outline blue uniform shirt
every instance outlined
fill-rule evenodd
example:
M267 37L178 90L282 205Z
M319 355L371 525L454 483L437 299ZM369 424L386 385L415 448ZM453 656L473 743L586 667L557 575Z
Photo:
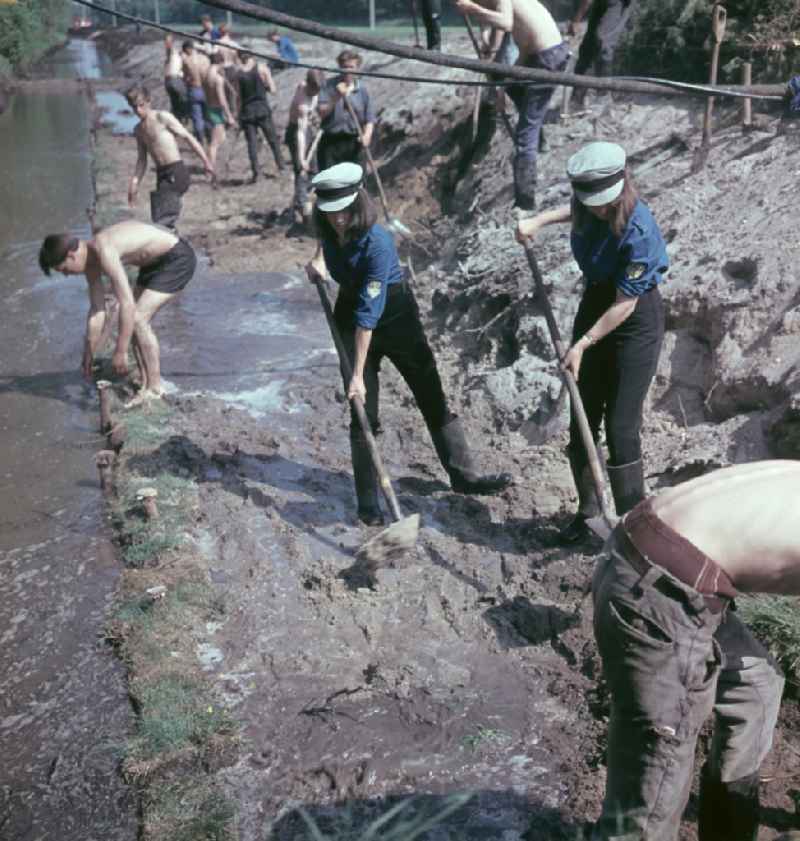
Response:
M665 242L655 220L647 206L638 199L628 223L621 237L615 237L607 222L590 215L584 227L577 231L573 229L571 240L573 255L586 279L587 288L600 283L612 282L627 297L638 297L662 281L669 265Z
M394 242L388 231L376 222L364 235L341 246L335 241L323 240L322 248L327 267L334 281L340 286L342 294L354 298L354 321L356 326L371 330L376 327L385 307L388 286L403 281L403 275Z
M278 53L285 62L296 63L299 61L299 56L295 46L289 37L285 35L279 37L277 44Z

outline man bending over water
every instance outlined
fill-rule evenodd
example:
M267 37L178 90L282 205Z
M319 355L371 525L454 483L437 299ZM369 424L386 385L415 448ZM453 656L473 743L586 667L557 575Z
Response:
M65 275L85 274L90 302L81 369L85 378L90 379L94 356L98 348L106 317L102 276L108 277L119 304L119 330L112 361L113 371L121 377L128 374L128 349L135 335L134 349L142 380L140 394L128 405L163 396L160 368L160 346L150 323L156 313L189 283L195 271L196 256L189 243L167 230L140 221L129 220L110 226L96 233L93 239L81 240L66 233L48 235L43 241L39 255L39 265L47 276L53 269ZM131 289L124 266L134 266L140 268L135 291Z
M151 107L149 91L143 86L135 86L127 92L126 97L129 104L140 119L134 130L138 153L135 171L129 182L128 199L131 208L136 204L138 188L147 167L148 152L156 164L157 187L155 191L151 192L151 218L153 222L171 228L175 228L181 210L182 196L190 185L189 175L180 153L177 142L178 138L184 139L201 159L207 173L213 175L212 165L203 147L181 124L176 117L166 111L155 110Z

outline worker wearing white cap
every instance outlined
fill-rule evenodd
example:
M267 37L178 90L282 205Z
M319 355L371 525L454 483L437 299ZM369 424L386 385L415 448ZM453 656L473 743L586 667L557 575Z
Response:
M574 321L572 344L562 364L575 375L592 433L596 441L603 421L609 453L608 472L617 512L621 516L645 496L640 439L643 403L656 369L664 331L663 305L658 288L669 266L665 243L649 208L639 199L626 167L626 154L619 144L599 141L587 144L568 160L567 173L573 188L572 204L518 222L517 237L521 240L534 236L541 227L554 223L572 222L571 243L573 254L584 276L585 290ZM568 453L579 500L577 516L560 532L563 543L574 543L590 535L586 520L600 514L586 454L573 414Z
M376 222L376 212L363 186L363 168L356 163L343 162L321 172L311 181L317 197L313 218L320 246L314 259L305 267L311 281L329 276L340 286L333 315L350 359L352 378L344 383L348 398L361 397L373 432L378 432L379 370L382 358L389 357L408 385L425 420L443 467L448 472L453 490L471 494L494 494L512 482L509 474L481 476L477 473L460 420L449 412L436 363L422 327L417 302L405 278L391 234ZM378 479L356 413L351 410L350 440L359 519L370 526L382 523Z

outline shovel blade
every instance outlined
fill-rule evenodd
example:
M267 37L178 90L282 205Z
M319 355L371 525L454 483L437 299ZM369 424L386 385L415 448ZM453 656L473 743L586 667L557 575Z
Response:
M381 566L413 549L416 545L420 522L420 515L416 513L398 520L363 544L356 554L356 560L372 568L376 568Z
M409 238L413 235L408 227L397 218L395 217L389 220L388 227L394 232L400 236Z
M618 521L618 517L610 520L602 515L586 519L586 524L594 534L604 541L607 540Z

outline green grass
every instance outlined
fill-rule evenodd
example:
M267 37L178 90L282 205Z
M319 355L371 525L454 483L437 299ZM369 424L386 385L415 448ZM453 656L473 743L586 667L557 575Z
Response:
M462 746L474 752L481 746L494 743L496 744L508 741L509 737L506 733L495 729L483 727L478 727L474 733L468 735L462 739Z
M126 429L125 449L128 453L156 448L160 444L168 439L171 433L168 420L173 411L163 400L149 401L135 410L130 410L119 416L119 422L123 422Z
M302 808L299 812L310 834L310 841L413 841L438 825L446 818L464 806L472 797L472 793L457 793L444 798L444 805L433 812L425 803L423 798L412 797L398 803L365 827L357 825L358 821L352 811L346 811L338 817L331 828L323 832L318 823Z
M235 825L236 811L232 803L218 790L209 784L188 783L184 781L157 788L150 793L147 806L148 823L158 828L159 834L166 828L170 841L233 841L236 837Z
M742 620L747 623L757 637L767 646L789 676L795 674L795 683L800 669L800 600L796 597L769 595L739 597L737 601L737 613Z

